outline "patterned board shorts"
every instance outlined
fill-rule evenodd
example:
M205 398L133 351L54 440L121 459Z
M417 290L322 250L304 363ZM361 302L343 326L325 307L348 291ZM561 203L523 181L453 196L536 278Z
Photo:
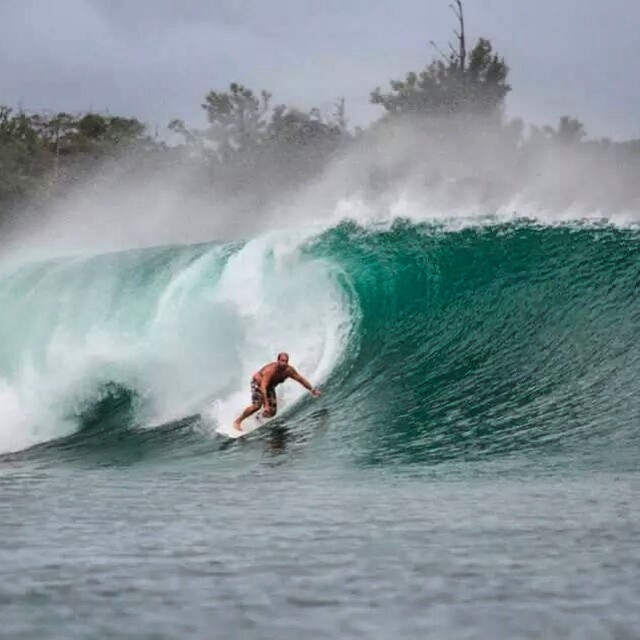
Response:
M251 381L251 398L252 404L257 405L262 405L263 402L263 398L259 383L253 379ZM272 410L277 410L277 400L275 388L272 387L267 389L267 393L269 401L270 406Z

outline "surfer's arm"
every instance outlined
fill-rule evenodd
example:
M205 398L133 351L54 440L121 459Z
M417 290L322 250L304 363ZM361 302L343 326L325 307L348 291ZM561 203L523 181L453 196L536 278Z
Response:
M292 367L291 368L290 377L296 381L308 390L314 395L316 396L320 395L320 391L313 387L313 385L305 378L301 375Z
M269 408L268 390L268 386L271 376L269 372L263 374L261 379L260 386L260 390L262 395L263 403L265 408Z

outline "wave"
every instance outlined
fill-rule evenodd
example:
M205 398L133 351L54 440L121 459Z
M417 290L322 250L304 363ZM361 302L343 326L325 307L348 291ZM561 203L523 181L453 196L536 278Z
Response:
M571 224L550 226L523 220L454 229L438 224L397 220L384 226L343 221L329 228L270 232L246 242L166 247L36 263L5 271L0 279L0 301L5 312L0 323L5 338L0 355L0 451L13 451L71 436L71 442L110 442L119 433L183 434L176 424L211 432L218 421L231 419L247 402L250 373L285 349L302 373L327 388L323 400L308 402L297 384L282 385L290 413L283 418L291 430L304 430L319 406L327 409L331 447L365 462L425 462L528 451L566 452L597 447L637 448L640 405L635 392L640 375L637 329L640 324L640 232L632 228ZM200 413L197 424L185 417Z
M0 323L4 338L0 355L0 451L13 451L72 434L83 427L85 415L103 396L105 388L116 386L130 391L132 405L130 422L143 429L177 420L216 403L218 419L229 419L246 400L249 377L255 368L286 348L304 373L319 382L327 377L339 358L350 327L349 307L327 261L304 256L299 252L300 239L292 233L265 235L245 243L169 247L26 265L4 273L0 279L0 302L5 310ZM287 390L292 405L300 392Z
M510 451L522 452L534 447L571 450L576 440L615 439L618 444L633 443L639 426L640 406L633 393L640 376L640 348L637 341L640 312L640 235L636 230L572 226L554 227L518 222L449 232L442 228L399 221L386 231L371 231L347 224L330 231L317 243L318 254L335 256L352 278L362 312L358 355L349 359L349 383L338 388L333 419L340 423L352 415L364 426L353 446L371 459L420 461Z

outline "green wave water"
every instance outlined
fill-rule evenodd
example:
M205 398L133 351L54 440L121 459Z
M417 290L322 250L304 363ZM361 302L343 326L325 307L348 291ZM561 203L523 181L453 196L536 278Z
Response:
M358 335L360 349L349 362L348 382L340 386L335 419L341 422L353 417L360 423L358 453L372 461L425 462L511 452L573 453L594 446L605 456L612 446L637 450L640 409L634 390L640 377L639 329L640 325L640 237L636 231L513 224L438 233L433 228L400 223L385 233L368 233L348 225L331 231L318 245L325 255L338 255L354 281L363 319Z
M284 348L303 374L324 386L322 400L309 399L291 382L282 391L287 407L276 427L299 437L321 427L328 433L327 455L348 456L363 464L423 464L491 456L580 456L614 465L637 465L640 405L636 391L640 376L640 232L634 229L574 225L550 226L523 221L451 230L445 227L400 220L380 228L345 222L325 230L273 232L243 243L167 247L45 262L4 269L0 281L2 346L0 352L0 451L6 454L38 445L34 451L69 449L88 458L105 449L148 455L194 455L202 451L223 455L227 449L213 433L217 422L231 419L247 403L249 374Z

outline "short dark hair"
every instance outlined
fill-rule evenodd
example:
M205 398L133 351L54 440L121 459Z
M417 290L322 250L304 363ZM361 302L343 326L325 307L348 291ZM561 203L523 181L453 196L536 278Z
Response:
M289 356L288 353L284 352L280 352L279 354L278 352L277 358L278 362L281 358L281 357L285 357L287 361L289 360Z

